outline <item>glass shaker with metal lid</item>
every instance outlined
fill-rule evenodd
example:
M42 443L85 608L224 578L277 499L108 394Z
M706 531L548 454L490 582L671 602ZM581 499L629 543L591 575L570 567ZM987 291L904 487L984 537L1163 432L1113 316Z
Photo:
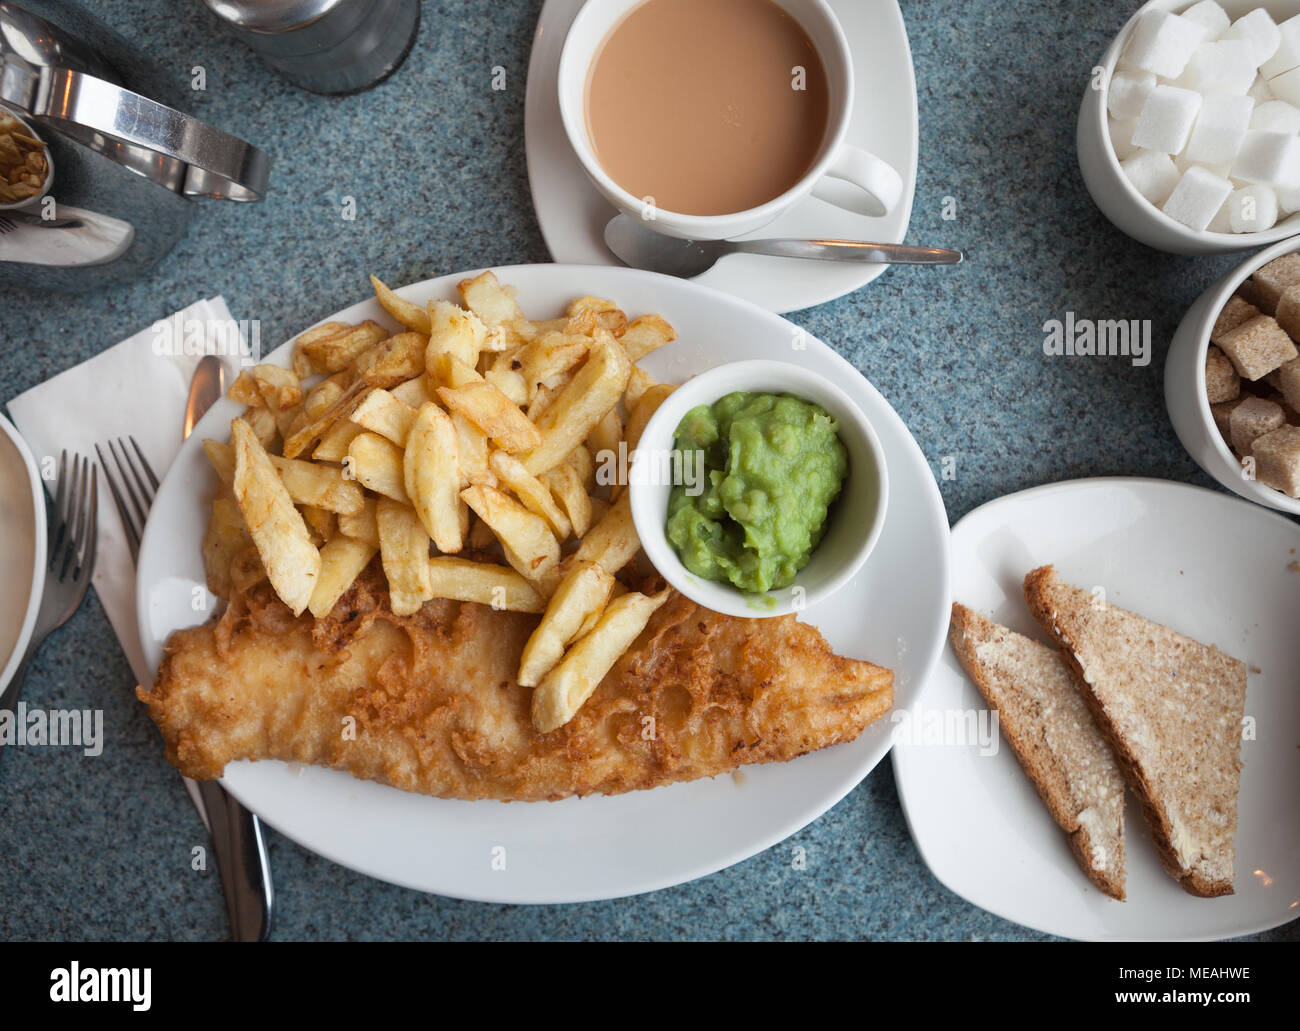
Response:
M184 234L198 197L245 202L260 201L266 193L271 159L254 146L179 111L183 91L132 45L70 0L0 0L0 178L15 184L0 192L0 286L22 286L79 293L136 276L160 260Z
M381 82L401 65L413 45L419 24L419 0L203 0L231 33L247 43L265 63L298 87L322 94L356 93Z

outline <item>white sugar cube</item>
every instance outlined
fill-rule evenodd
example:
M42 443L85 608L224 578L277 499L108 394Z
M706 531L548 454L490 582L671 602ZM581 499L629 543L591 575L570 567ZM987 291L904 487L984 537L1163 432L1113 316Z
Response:
M1206 38L1207 30L1203 25L1163 10L1152 9L1143 14L1134 28L1124 52L1124 60L1138 68L1166 78L1177 78L1183 71L1197 46Z
M1109 113L1119 119L1135 118L1140 114L1146 99L1156 84L1156 76L1152 73L1138 70L1126 71L1117 71L1111 76L1107 98L1107 105Z
M1276 98L1300 108L1300 68L1295 68L1269 80L1269 86Z
M1266 78L1272 78L1292 69L1300 66L1300 14L1280 24L1279 29L1280 42L1277 50L1273 56L1261 64L1261 74Z
M1255 130L1288 133L1300 133L1300 109L1285 102L1273 100L1258 104L1251 117L1249 128Z
M1203 93L1218 92L1222 93L1245 94L1252 88L1258 77L1253 48L1249 42L1238 40L1220 40L1200 45L1193 54L1183 73L1176 81L1177 86Z
M1173 219L1197 231L1205 230L1224 203L1233 191L1231 182L1217 176L1197 166L1193 166L1184 173L1169 197L1162 206L1162 210Z
M1231 194L1207 226L1206 231L1214 233L1229 233L1233 232L1231 225L1230 210Z
M1273 57L1279 49L1281 41L1280 29L1265 9L1257 8L1236 21L1221 35L1220 40L1242 40L1250 43L1255 55L1256 66L1262 65Z
M1180 174L1169 155L1159 152L1140 149L1121 163L1121 168L1137 192L1154 205L1159 206L1165 202L1179 181Z
M1272 228L1276 224L1279 214L1279 206L1276 194L1270 187L1260 184L1254 184L1233 192L1227 202L1231 230L1238 233L1263 231Z
M1300 137L1283 133L1251 130L1246 133L1245 139L1231 169L1232 178L1248 183L1261 183L1288 190L1300 187Z
M1284 215L1300 211L1300 188L1290 190L1277 187L1273 187L1278 200L1280 210Z
M1206 40L1216 40L1231 25L1231 19L1223 8L1213 0L1202 0L1181 13L1181 17L1203 26L1207 31Z
M1137 118L1125 119L1107 118L1108 128L1113 148L1118 160L1124 161L1139 149L1132 143L1132 137L1137 125Z
M1170 155L1180 153L1186 144L1202 104L1200 93L1165 85L1158 85L1152 90L1143 106L1133 140L1135 145L1142 148L1160 151Z
M1190 159L1185 150L1182 154L1174 156L1173 161L1180 175L1184 173L1191 167L1200 167L1221 178L1230 178L1231 164L1207 164Z
M1210 165L1230 164L1237 156L1249 128L1255 101L1249 97L1223 94L1212 94L1205 97L1184 153L1190 161Z
M1257 104L1261 104L1276 99L1266 79L1261 76L1257 76L1247 95L1256 100Z

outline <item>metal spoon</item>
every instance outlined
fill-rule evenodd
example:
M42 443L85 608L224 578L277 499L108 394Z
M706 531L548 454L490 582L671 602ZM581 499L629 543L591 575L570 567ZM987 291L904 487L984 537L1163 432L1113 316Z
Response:
M720 257L733 253L749 253L820 260L939 265L954 265L964 260L960 250L828 239L803 240L785 239L702 241L683 240L656 232L640 220L620 213L605 226L605 243L624 263L632 267L687 278L697 276L712 267Z

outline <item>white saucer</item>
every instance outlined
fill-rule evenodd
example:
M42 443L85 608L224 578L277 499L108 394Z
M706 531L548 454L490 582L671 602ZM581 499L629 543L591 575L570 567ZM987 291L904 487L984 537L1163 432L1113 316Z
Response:
M1211 899L1192 897L1164 872L1136 799L1129 793L1126 805L1127 902L1109 900L1082 874L1061 832L1006 744L983 756L979 745L927 738L923 731L959 713L979 715L987 707L947 646L912 710L911 727L923 730L899 735L893 750L894 773L909 828L928 867L949 889L998 916L1051 934L1090 940L1211 940L1263 931L1300 916L1300 813L1294 795L1300 780L1300 693L1295 690L1300 644L1294 625L1300 573L1300 525L1223 493L1168 481L1117 478L1081 480L1039 487L995 500L968 514L952 530L952 598L1018 632L1048 643L1023 602L1022 577L1036 566L1052 562L1066 581L1090 589L1104 587L1106 599L1241 658L1249 668L1245 713L1254 719L1254 740L1243 740L1233 895Z
M876 219L848 212L811 196L749 237L841 238L902 243L908 226L916 180L918 145L917 98L909 44L902 16L895 0L828 0L853 50L855 85L854 113L847 141L863 147L890 163L904 180L904 195L894 213ZM554 261L567 264L620 265L603 241L603 226L617 213L591 185L570 146L561 123L557 93L557 70L566 32L585 0L547 0L540 15L530 61L525 106L525 144L531 192L541 231ZM888 265L841 263L732 254L693 281L729 293L778 313L803 309L838 298L878 278Z

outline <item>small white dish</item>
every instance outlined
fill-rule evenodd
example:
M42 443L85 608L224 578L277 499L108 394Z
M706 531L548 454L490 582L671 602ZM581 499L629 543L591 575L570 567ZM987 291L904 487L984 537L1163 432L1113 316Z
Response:
M879 439L863 411L827 378L800 365L782 361L752 360L720 365L681 384L663 403L647 423L636 450L629 481L630 504L638 535L652 565L673 587L706 608L736 616L754 618L786 615L825 601L856 574L877 543L885 522L889 493L887 463ZM747 594L729 584L706 580L688 570L664 534L672 483L660 474L661 458L673 452L676 429L687 412L699 405L710 405L733 391L788 394L820 406L837 422L837 433L849 456L849 471L840 494L828 512L825 535L792 585L760 594Z
M905 237L912 207L917 168L918 126L915 81L906 29L896 0L827 0L849 43L853 60L854 104L847 140L870 151L897 170L904 184L903 196L889 216L875 217L848 212L814 196L801 200L773 222L749 235L753 237L842 238L900 243ZM525 143L530 189L541 232L556 263L623 266L604 244L604 226L617 212L588 179L566 136L558 101L558 71L563 44L584 0L546 0L536 28L525 97ZM694 280L779 314L815 306L859 289L883 274L888 265L814 261L743 254L727 256Z
M1233 895L1209 900L1189 895L1164 871L1135 797L1126 800L1127 902L1110 900L1085 877L1057 825L997 730L986 726L986 705L948 646L920 697L896 727L893 767L908 827L927 866L947 888L998 916L1047 933L1089 940L1210 940L1264 931L1300 916L1300 809L1294 804L1300 769L1295 729L1300 726L1300 693L1295 690L1295 670L1300 667L1300 637L1294 629L1295 598L1300 586L1300 527L1284 518L1215 491L1161 480L1112 478L1071 481L1034 488L995 500L966 515L952 530L953 599L1018 632L1048 643L1023 602L1022 580L1032 568L1051 562L1069 583L1105 590L1105 599L1219 648L1248 663L1246 710L1255 740L1243 740ZM992 730L995 753L950 731L972 724Z
M1140 17L1148 10L1167 10L1179 13L1195 0L1150 0L1131 17L1116 37L1097 66L1103 70L1101 89L1093 89L1093 80L1086 86L1077 125L1076 144L1079 164L1086 187L1099 209L1114 225L1129 236L1156 249L1182 254L1214 254L1259 247L1300 234L1300 213L1294 213L1267 231L1251 233L1216 233L1194 230L1173 219L1139 194L1123 172L1113 146L1107 124L1108 85L1122 51ZM1300 4L1294 0L1218 0L1233 21L1255 9L1263 7L1279 22L1300 13Z
M1244 281L1263 265L1280 256L1300 249L1300 242L1291 238L1253 256L1210 286L1189 309L1175 332L1166 358L1164 386L1166 408L1178 438L1198 465L1221 484L1241 497L1283 512L1300 516L1300 499L1293 498L1248 476L1215 425L1206 392L1205 361L1213 325L1226 302Z
M24 200L0 204L0 212L9 211L24 211L34 209L40 206L43 199L49 192L54 179L54 162L48 143L43 151L48 168L41 188L35 195ZM44 137L24 118L11 108L0 104L0 112L13 118L21 124L32 138L40 140L44 143Z
M0 541L0 581L5 587L0 593L0 693L9 684L24 656L35 626L44 586L47 549L45 495L37 464L26 443L10 421L0 414L0 525L5 529Z
M406 793L336 771L268 761L228 765L221 782L246 806L304 847L360 872L418 890L501 904L581 902L653 891L712 873L776 844L828 810L864 778L890 749L890 724L883 718L851 741L785 763L744 767L743 777L720 777L610 797L598 796L532 803L445 800ZM808 337L800 361L838 384L872 422L888 461L893 496L875 556L832 601L800 612L840 654L869 659L894 670L895 704L909 706L937 660L948 621L948 521L930 465L897 413L845 359L819 340ZM612 298L630 313L659 312L678 330L679 338L637 363L661 382L679 382L724 362L787 356L796 326L758 307L691 283L632 269L546 264L494 269L501 282L516 286L523 311L539 316L558 313L583 293ZM197 611L191 600L206 593L200 543L217 481L200 443L204 437L225 438L240 406L225 398L215 404L180 450L158 491L142 543L137 580L137 610L143 653L150 668L157 668L170 632L204 620L213 607ZM410 285L397 292L414 303L457 298L456 285L470 271ZM369 319L397 328L372 297L328 317L351 322ZM262 360L287 367L292 348L286 343ZM489 860L502 847L510 856L505 870Z

